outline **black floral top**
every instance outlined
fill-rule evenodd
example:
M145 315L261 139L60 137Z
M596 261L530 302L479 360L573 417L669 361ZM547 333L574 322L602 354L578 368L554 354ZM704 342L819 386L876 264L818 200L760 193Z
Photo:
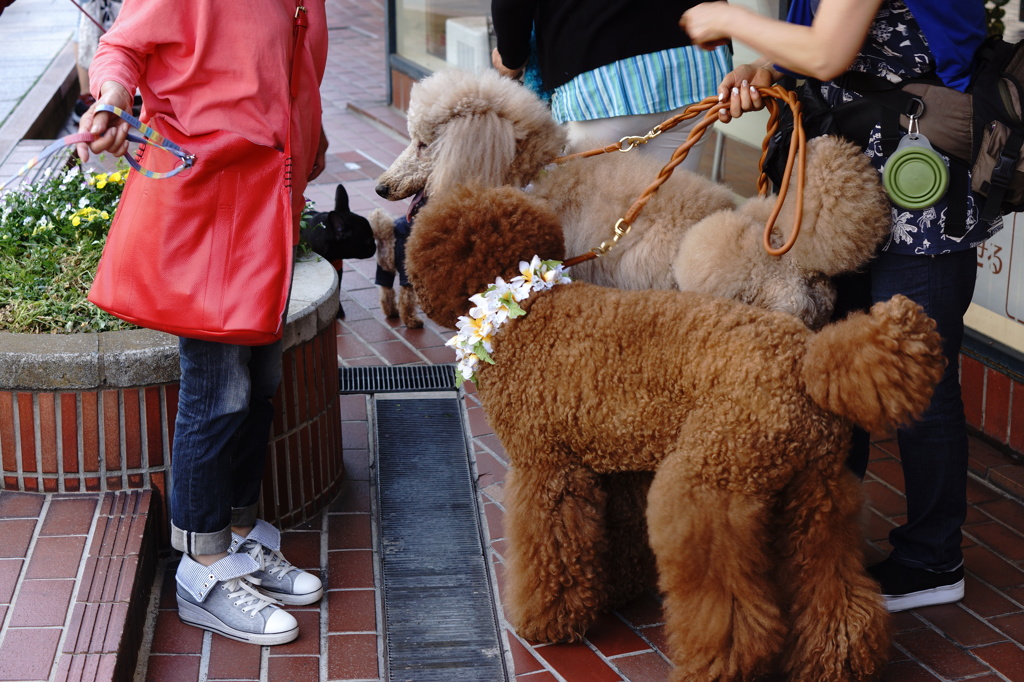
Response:
M902 0L885 0L876 16L864 45L849 70L869 73L895 82L932 73L935 65L926 37ZM890 237L882 248L891 252L907 254L932 255L973 248L988 239L1004 226L1001 217L990 222L980 221L981 200L971 193L968 199L967 233L961 237L948 236L943 230L948 206L945 197L933 206L918 210L910 210L891 204L892 220ZM877 124L870 135L866 153L881 174L887 158L881 149L881 126ZM822 95L833 106L850 101L860 95L843 89L832 81L822 84ZM959 191L952 186L950 191Z

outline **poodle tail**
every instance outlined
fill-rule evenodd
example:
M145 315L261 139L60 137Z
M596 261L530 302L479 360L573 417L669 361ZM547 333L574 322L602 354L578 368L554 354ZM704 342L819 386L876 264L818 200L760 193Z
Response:
M920 306L898 294L888 301L875 304L868 313L856 313L840 322L830 325L810 338L801 373L808 394L821 407L846 418L872 433L883 433L911 422L927 408L935 385L941 377L945 366L940 337L935 330L935 322L928 317Z
M368 218L371 225L373 235L376 240L383 241L393 239L393 227L394 221L388 213L380 208L375 208L371 213Z

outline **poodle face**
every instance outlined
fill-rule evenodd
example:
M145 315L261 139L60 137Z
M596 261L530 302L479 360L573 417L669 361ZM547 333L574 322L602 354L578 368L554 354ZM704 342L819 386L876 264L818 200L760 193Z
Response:
M441 193L459 184L474 183L486 186L514 185L523 187L549 162L559 154L564 145L565 133L553 120L547 107L529 90L490 71L477 76L455 70L437 72L413 86L408 116L409 145L377 180L376 193L393 202L421 193L428 195Z

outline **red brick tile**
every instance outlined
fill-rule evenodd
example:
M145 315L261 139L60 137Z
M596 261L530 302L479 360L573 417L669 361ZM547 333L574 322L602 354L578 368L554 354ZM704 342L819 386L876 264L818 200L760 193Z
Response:
M127 602L120 602L109 605L108 619L105 628L105 635L102 646L102 652L116 654L120 652L122 640L126 632L128 617L128 606Z
M587 646L583 644L558 644L549 646L538 647L535 652L550 664L552 668L568 682L617 682L621 680L620 676L613 670Z
M40 536L55 535L87 535L92 524L93 516L96 511L98 498L90 495L82 498L64 499L58 498L52 499L40 531Z
M259 680L261 664L261 647L255 646L223 637L212 637L209 661L208 680Z
M505 481L508 471L506 465L484 449L477 447L474 454L478 475L477 488L484 488L491 484Z
M996 642L1004 639L1003 635L995 631L983 620L971 614L956 603L938 606L918 609L917 614L934 625L947 636L960 644L969 647Z
M384 358L388 365L401 365L421 363L423 359L401 341L395 340L374 343L374 350Z
M1010 431L1008 445L1015 451L1019 453L1024 453L1024 383L1014 382L1012 393L1012 403L1011 408Z
M168 443L173 443L175 423L178 410L179 385L176 383L164 385L164 402L166 410L166 415L168 438Z
M995 501L978 505L978 508L993 518L1007 525L1015 531L1024 534L1024 505L1017 501L1005 498L1002 498Z
M484 505L485 516L487 523L488 533L488 537L493 540L505 537L503 522L504 513L500 507L493 503L488 503Z
M885 667L882 674L882 682L944 682L940 678L936 677L929 672L918 663L914 661L908 660L902 662L892 663Z
M145 682L172 682L199 679L201 659L199 655L165 655L155 654L148 657Z
M309 397L308 382L309 370L307 361L308 357L308 346L296 347L294 352L295 370L295 401L297 409L296 416L297 419L296 424L303 424L309 419Z
M81 483L80 479L76 478L65 478L64 480L65 492L79 492L81 489Z
M184 624L179 619L176 611L160 611L157 616L152 645L152 653L198 654L201 652L204 631L198 628Z
M374 588L373 561L372 552L364 550L329 551L328 565L329 589Z
M319 680L319 658L311 656L280 656L272 653L269 660L268 671L268 680Z
M1017 464L1008 464L1008 465L992 468L989 472L989 479L994 485L1003 490L1018 498L1024 498L1024 466Z
M957 647L938 633L931 630L919 630L895 636L896 642L916 659L944 677L956 678L988 672L985 667L963 650Z
M494 433L493 427L488 423L486 415L483 408L472 408L467 411L467 417L473 437L478 437L484 435Z
M517 676L528 673L544 670L543 664L533 652L533 647L522 643L514 633L509 633L508 639L509 647L513 661L513 671Z
M344 469L346 477L355 481L370 481L370 458L368 450L351 448L347 444L343 454L344 465Z
M41 537L37 539L26 573L27 577L32 579L43 578L76 578L86 540L85 536L58 536L56 537Z
M282 368L282 379L279 391L281 398L281 414L284 422L282 431L290 430L298 424L297 384L294 349L284 352Z
M871 481L864 481L862 488L867 504L872 508L886 517L891 518L896 517L906 512L906 503L904 497L887 486L879 482Z
M329 679L377 679L380 675L378 666L377 643L377 636L366 634L347 634L343 635L329 635L327 639L328 660L327 669Z
M51 393L38 393L37 400L39 413L40 451L42 466L42 473L54 474L59 473L57 458L57 421L55 396Z
M95 392L81 392L81 410L82 444L84 468L84 472L99 472L99 424L98 397Z
M984 661L1007 679L1016 682L1024 681L1024 650L1019 643L1011 642L1003 642L988 646L978 647L971 650L973 654Z
M529 673L516 676L516 682L559 682L559 679L546 670L542 670L534 673Z
M376 357L368 344L358 337L352 334L348 334L339 337L338 342L338 354L347 363L358 358Z
M658 625L644 628L640 631L643 637L650 641L654 648L667 655L669 651L667 630L665 625Z
M970 526L969 533L981 543L996 553L1010 560L1015 562L1024 560L1024 536L997 522Z
M123 406L124 436L124 456L126 468L137 469L142 467L142 448L143 438L140 402L140 393L138 389L122 389Z
M120 453L121 436L120 421L119 390L104 390L101 394L103 434L103 441L102 445L106 468L110 472L120 471L124 468ZM108 485L111 478L108 476Z
M24 520L0 520L0 537L4 538L0 546L0 558L22 558L26 556L29 544L36 525L36 520L22 519Z
M0 648L0 680L47 680L55 658L61 633L60 629L10 628L7 633ZM33 655L25 655L30 650Z
M45 499L43 496L13 491L0 490L0 519L29 518L35 519L39 516Z
M329 519L328 548L332 550L339 549L372 549L371 521L369 514L345 514L343 515L330 515Z
M15 423L13 410L14 400L14 394L9 391L0 391L0 451L3 455L2 460L2 469L7 472L14 472L18 471L15 448L16 436Z
M318 657L320 653L320 612L318 608L310 607L314 610L293 607L288 610L297 620L299 627L299 636L292 642L274 647L271 651L271 660L283 656L293 657L298 656L311 656ZM317 679L317 675L308 678L296 677L292 679ZM280 679L271 674L269 679Z
M342 434L345 450L356 449L364 450L368 448L368 425L364 422L344 422L342 425Z
M979 546L968 547L963 550L966 568L983 580L997 588L1005 588L1024 584L1024 572L996 555L986 548Z
M641 638L628 626L615 616L608 614L602 614L589 629L585 636L588 641L604 655L608 657L648 650L651 648L646 641Z
M321 565L320 558L320 532L294 531L283 532L281 539L281 550L291 563L298 567L306 570L319 569Z
M33 395L29 393L18 393L16 398L18 410L18 421L17 426L20 437L21 467L23 472L38 472L38 467L36 457L35 419L33 402Z
M25 478L23 481L23 486L25 491L30 492L42 492L41 487L40 489L39 479L35 478Z
M961 355L960 377L962 396L965 409L965 415L968 423L979 428L981 427L983 420L983 411L985 367L975 359Z
M0 604L9 604L12 602L16 585L24 565L23 559L2 559L0 562Z
M376 606L376 595L373 589L361 589L359 590L332 590L328 592L328 632L333 633L373 632L377 629Z
M989 485L982 483L972 477L967 480L967 493L968 503L971 505L981 504L1004 498L1004 494L994 489Z
M143 412L145 419L145 439L147 455L147 466L152 467L162 466L164 462L163 451L163 420L161 414L161 398L162 392L159 386L151 386L144 389L143 396L144 407Z
M70 580L24 580L20 585L9 623L13 627L30 627L63 626L68 612L74 581Z
M1024 642L1024 613L1019 612L989 619L990 624L1018 642Z
M968 443L969 455L969 469L983 478L987 476L989 469L1006 465L1010 460L1000 452L978 438L970 438Z
M339 396L339 402L341 419L347 421L367 421L367 417L366 396L359 394Z
M342 483L341 491L329 508L330 513L367 513L371 511L369 481L358 481L347 478Z
M984 423L983 428L984 432L1001 443L1007 442L1008 433L1011 380L1006 374L987 368L986 375L985 402Z
M346 326L367 342L373 344L393 340L395 337L390 327L375 319L367 320L354 320L351 322L346 322ZM341 344L341 340L339 338L339 348Z
M668 679L673 666L660 655L654 652L623 656L611 659L611 663L629 682L661 682Z

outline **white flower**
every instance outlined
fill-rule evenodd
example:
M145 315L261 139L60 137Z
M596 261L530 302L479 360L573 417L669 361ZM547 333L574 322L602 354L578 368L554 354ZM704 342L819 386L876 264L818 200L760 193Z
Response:
M518 303L529 297L533 291L544 291L555 285L572 281L565 275L566 271L559 261L542 261L535 255L530 262L521 261L519 265L520 275L506 282L500 277L484 293L471 296L469 300L475 305L469 310L469 316L461 316L456 324L458 333L447 341L446 345L455 349L458 366L457 385L467 380L475 380L476 370L481 361L493 364L490 354L493 350L492 342L497 329L508 320L526 314Z

